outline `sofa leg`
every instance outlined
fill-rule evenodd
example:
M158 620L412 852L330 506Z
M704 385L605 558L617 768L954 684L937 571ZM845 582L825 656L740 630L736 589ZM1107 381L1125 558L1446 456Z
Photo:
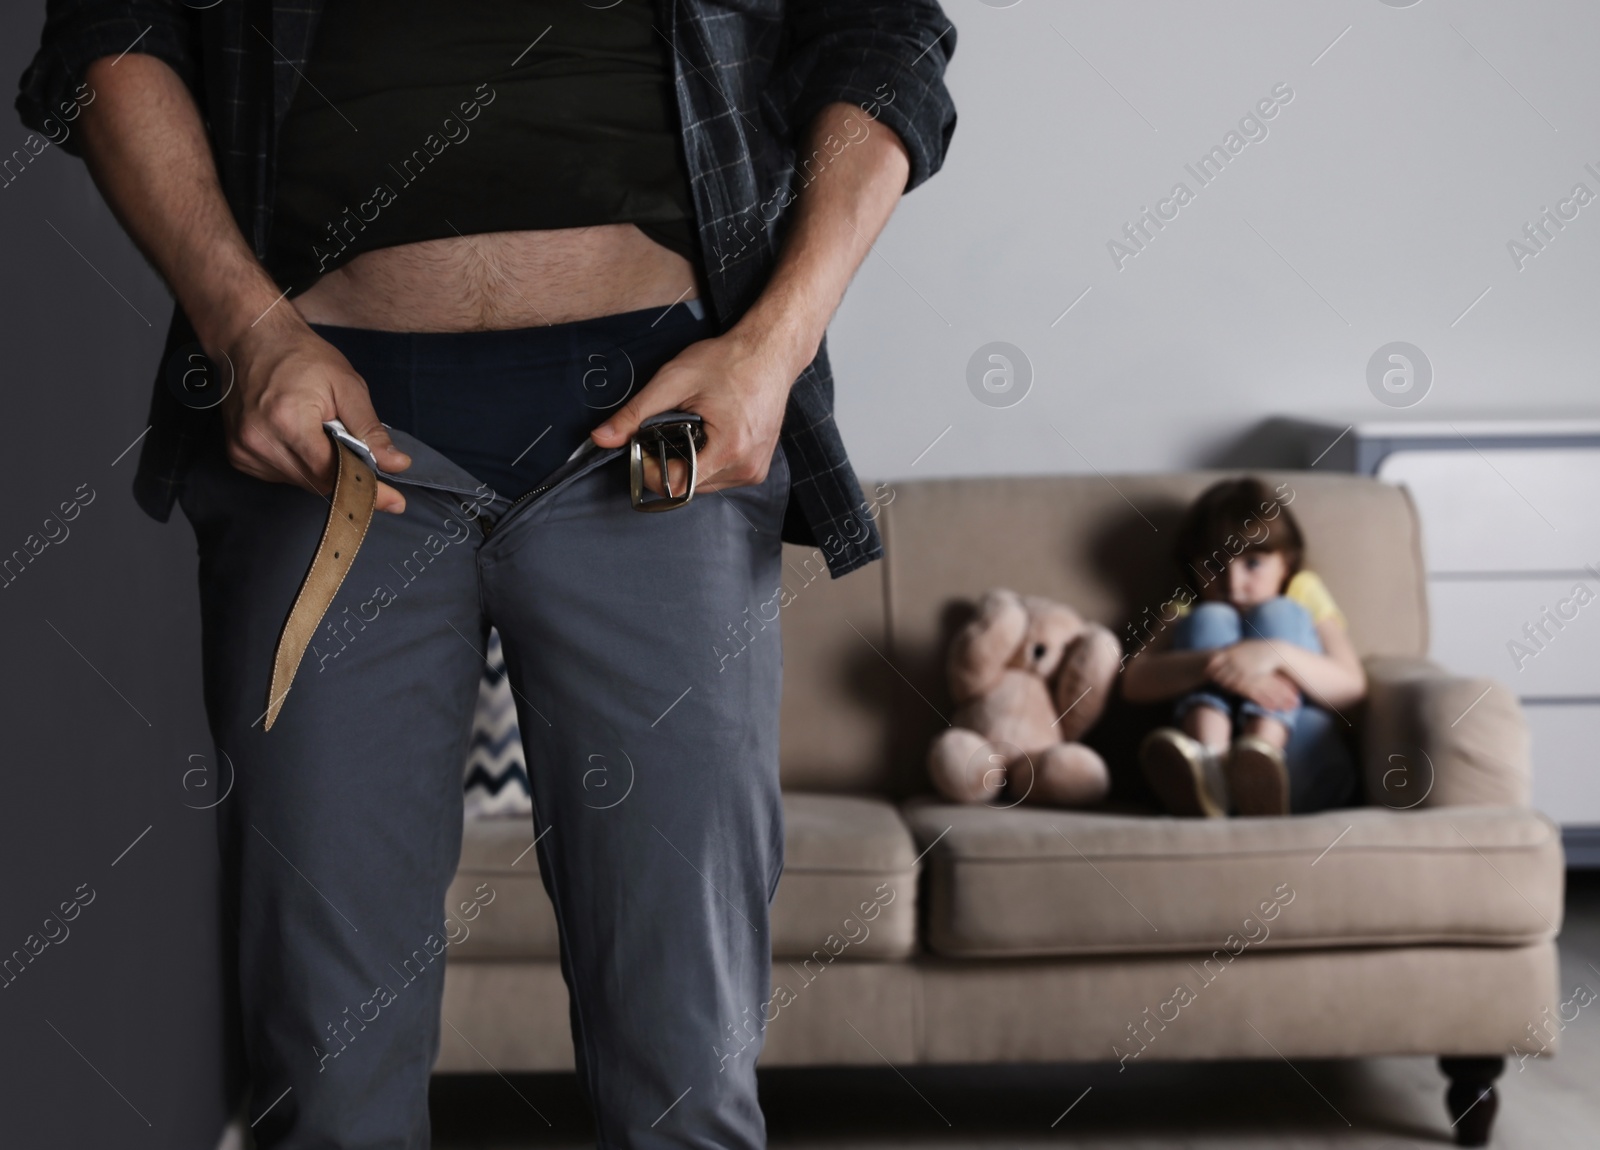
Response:
M1486 1057L1440 1057L1439 1062L1441 1070L1450 1080L1446 1098L1457 1144L1461 1146L1476 1147L1487 1145L1498 1106L1498 1096L1492 1083L1503 1072L1505 1061L1504 1056Z

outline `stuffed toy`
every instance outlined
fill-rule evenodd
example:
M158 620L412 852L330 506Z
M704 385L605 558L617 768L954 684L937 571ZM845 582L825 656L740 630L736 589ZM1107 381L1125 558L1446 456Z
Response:
M948 655L949 690L957 706L950 729L940 734L930 749L928 765L934 787L950 802L975 803L990 800L1005 791L1012 800L1067 806L1083 806L1099 802L1109 790L1110 777L1101 755L1076 741L1093 726L1105 708L1121 663L1121 646L1106 627L1086 622L1071 608L1043 598L992 588L979 600L976 616L956 634Z

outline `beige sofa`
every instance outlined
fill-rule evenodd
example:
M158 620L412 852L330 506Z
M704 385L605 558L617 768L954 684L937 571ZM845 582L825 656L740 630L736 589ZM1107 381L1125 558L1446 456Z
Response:
M1119 782L1105 811L948 806L929 794L921 763L951 709L942 678L942 646L966 604L994 584L1060 598L1119 631L1171 597L1167 554L1181 508L1217 475L966 478L895 483L878 489L887 559L833 582L816 551L788 548L782 771L786 789L787 861L773 911L774 988L761 1066L951 1063L1335 1058L1404 1054L1442 1055L1459 1141L1481 1145L1496 1104L1489 1085L1508 1053L1555 1048L1538 1023L1558 1000L1555 940L1563 908L1563 861L1557 828L1529 808L1529 743L1515 697L1489 680L1455 678L1428 661L1427 609L1416 513L1403 490L1361 478L1291 471L1272 475L1310 539L1309 557L1345 611L1370 675L1370 701L1348 715L1366 774L1368 806L1285 819L1179 820L1141 810L1131 737L1154 717L1119 703L1095 732ZM555 926L522 819L471 823L451 908L487 883L496 895L450 952L439 1072L562 1070L574 1065Z

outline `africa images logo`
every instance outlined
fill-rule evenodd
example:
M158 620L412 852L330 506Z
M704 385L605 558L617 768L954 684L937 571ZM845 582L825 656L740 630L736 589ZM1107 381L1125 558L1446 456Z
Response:
M1401 340L1384 345L1376 350L1367 363L1367 385L1374 397L1387 406L1401 408L1414 406L1422 401L1430 390L1433 377L1432 361L1415 345Z
M1026 354L1018 346L1002 341L986 343L974 351L968 362L966 375L969 388L976 399L986 406L1001 408L1015 406L1027 396L1033 381L1032 365Z

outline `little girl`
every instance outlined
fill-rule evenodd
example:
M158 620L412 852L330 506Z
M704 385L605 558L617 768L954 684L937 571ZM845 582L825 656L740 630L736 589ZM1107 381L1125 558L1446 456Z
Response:
M1198 592L1198 603L1177 605L1178 618L1150 647L1130 659L1123 674L1123 696L1134 703L1177 698L1172 726L1152 732L1140 747L1141 766L1156 795L1171 814L1221 817L1231 808L1238 815L1304 813L1352 803L1357 790L1356 769L1344 737L1350 708L1365 696L1366 678L1341 614L1319 577L1300 568L1304 545L1300 529L1283 500L1258 479L1240 478L1213 484L1190 507L1179 530L1176 558Z

